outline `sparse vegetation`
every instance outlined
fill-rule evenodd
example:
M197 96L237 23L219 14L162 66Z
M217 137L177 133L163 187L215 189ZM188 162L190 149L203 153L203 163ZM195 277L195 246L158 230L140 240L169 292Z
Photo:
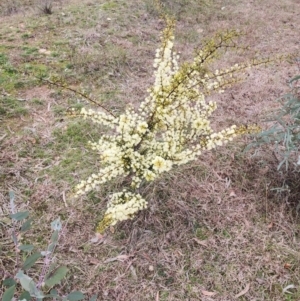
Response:
M280 162L279 163L277 169L280 170L285 165L287 171L290 163L293 169L296 168L300 165L300 155L299 151L300 143L300 97L299 99L300 88L298 83L300 76L294 76L289 82L291 91L287 94L284 94L279 100L281 106L275 113L273 112L271 117L269 117L267 121L275 123L268 129L260 133L257 137L257 142L250 145L248 147L257 146L255 147L265 144L272 144L274 147L274 153L277 160L277 155Z
M82 198L69 200L67 196L73 186L92 172L91 167L97 160L97 153L87 151L85 143L106 132L105 128L98 129L87 121L70 120L64 113L71 107L87 107L88 103L80 96L36 79L43 78L56 79L94 99L118 116L130 102L137 108L147 95L146 90L153 82L151 68L160 33L164 27L152 1L94 0L70 0L53 3L53 14L40 14L37 8L38 1L15 1L17 10L8 11L13 1L0 1L1 26L0 31L0 229L0 279L6 279L15 268L8 191L15 190L18 211L29 211L34 221L23 243L35 242L36 249L45 250L48 244L49 224L59 216L62 223L67 225L56 250L57 265L69 267L70 271L59 287L55 287L63 297L72 291L82 290L88 298L98 293L98 300L178 301L187 300L241 300L296 301L300 300L299 279L299 218L295 213L295 203L299 198L299 188L296 184L297 174L290 174L294 179L288 179L290 192L274 190L286 175L283 168L277 171L278 162L266 146L261 149L258 156L240 153L243 147L251 142L247 139L209 153L193 163L177 167L146 187L143 192L151 202L151 206L134 219L109 228L109 234L94 242L91 235L106 208L106 196L122 188L122 182L117 179ZM176 48L184 62L193 56L193 49L200 48L204 38L213 36L216 32L236 28L245 33L240 42L250 46L247 52L226 53L212 68L219 69L256 57L272 57L278 53L295 53L299 58L299 47L295 29L299 27L298 7L295 1L285 0L275 4L269 0L255 1L176 1L164 1L166 11L176 18ZM263 119L270 110L280 106L275 100L286 91L285 80L300 72L295 64L284 63L248 72L247 81L234 86L218 97L211 96L209 100L218 102L214 116L216 132L233 124L256 123L264 128ZM41 265L39 261L30 270L29 277L36 279ZM0 282L0 296L8 288Z
M62 229L62 225L59 219L54 220L51 224L51 228L53 232L50 239L50 242L45 251L36 252L32 252L35 248L33 244L23 243L26 239L25 234L32 226L32 218L29 218L29 211L16 212L15 195L13 191L9 192L11 213L10 217L12 220L12 239L15 249L15 263L16 261L15 271L11 271L9 277L5 277L2 284L6 289L3 294L1 301L13 301L15 293L21 290L18 295L19 300L42 300L46 298L55 300L72 301L78 301L84 299L84 294L79 291L74 291L62 297L57 290L52 288L60 283L66 276L68 272L68 268L64 266L57 267L53 259L55 250L57 246L59 238L59 233ZM35 265L40 258L43 258L43 263L38 275L35 280L29 276L31 268ZM94 295L89 301L96 300L98 296ZM16 275L11 274L12 272Z

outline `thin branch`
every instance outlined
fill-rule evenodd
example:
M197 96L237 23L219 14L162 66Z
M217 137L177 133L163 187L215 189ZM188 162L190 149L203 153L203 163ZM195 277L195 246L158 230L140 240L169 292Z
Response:
M51 81L47 79L37 77L38 79L47 83L54 86L65 89L66 90L70 91L78 95L79 95L87 100L92 103L96 105L104 110L115 118L117 117L109 110L94 100L89 97L85 94L81 92L69 87L69 86L56 82Z

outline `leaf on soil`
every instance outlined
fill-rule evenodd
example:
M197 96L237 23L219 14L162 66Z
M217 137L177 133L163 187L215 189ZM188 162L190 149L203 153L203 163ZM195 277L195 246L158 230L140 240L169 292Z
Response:
M98 245L104 242L105 236L106 235L101 235L100 233L96 233L95 237L94 237L89 241L91 242Z
M208 247L207 242L206 240L201 240L197 238L193 238L194 241L198 244L205 247Z
M206 296L213 296L217 294L216 292L212 292L204 290L202 290L201 293Z
M274 224L273 226L273 222L272 222L266 227L269 229L273 228Z
M156 297L155 301L159 301L159 290L156 295Z
M229 197L236 197L236 193L233 191L231 191L229 195Z
M110 258L104 261L104 263L107 263L115 261L119 261L123 262L129 259L131 256L127 255L119 255L113 258Z
M99 264L99 260L93 257L89 258L89 263L93 265L95 265Z
M238 298L244 295L248 292L250 288L250 284L248 283L245 288L246 289L244 289L239 293L234 297L237 298Z
M1 217L0 219L0 223L3 223L7 225L10 225L12 221L11 220L10 218L3 216L5 217Z
M135 278L136 282L138 279L137 274L135 269L131 264L130 268L131 274L134 280Z
M283 293L287 293L291 294L292 293L288 290L290 289L294 289L295 287L295 285L291 284L289 285L288 285L284 288L283 289Z

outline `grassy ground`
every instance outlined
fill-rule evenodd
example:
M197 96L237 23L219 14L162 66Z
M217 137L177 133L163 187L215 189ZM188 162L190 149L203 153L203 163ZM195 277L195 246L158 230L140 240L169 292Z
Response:
M10 238L11 226L7 217L10 213L8 191L15 191L18 210L29 210L34 219L33 227L23 239L44 249L50 238L49 223L60 215L65 227L54 259L60 264L68 266L71 271L58 289L62 293L80 289L90 295L98 293L98 300L172 300L300 300L300 260L299 219L295 210L299 197L297 174L276 173L277 162L271 149L260 149L256 157L241 153L246 141L242 141L203 155L198 161L175 170L147 187L144 192L150 202L150 208L131 221L122 223L110 231L100 245L91 242L96 221L100 219L106 207L105 195L115 188L116 183L106 186L99 192L75 201L66 197L73 186L97 168L96 154L87 151L86 143L102 133L90 123L65 117L68 107L87 105L86 101L77 95L39 81L39 77L59 79L71 87L87 94L118 114L130 103L137 104L146 97L146 90L152 82L152 63L155 51L159 44L159 34L164 26L151 0L109 1L83 0L53 1L53 13L48 15L41 13L43 2L25 1L2 1L0 7L0 221L0 277L10 277L15 267L13 243ZM249 51L241 53L227 53L217 66L226 66L255 57L269 57L278 54L294 53L299 56L299 2L291 0L284 0L276 4L269 0L256 1L164 0L165 10L177 17L176 47L181 53L182 60L192 58L193 49L201 44L201 40L217 31L235 28L246 33L240 42L251 47ZM235 86L216 99L219 107L214 117L216 127L235 123L256 122L261 124L265 114L277 105L275 99L287 91L285 81L300 72L296 63L284 62L250 71L245 82ZM31 272L33 277L39 273L37 268ZM285 182L291 190L284 189ZM285 290L291 284L293 288Z

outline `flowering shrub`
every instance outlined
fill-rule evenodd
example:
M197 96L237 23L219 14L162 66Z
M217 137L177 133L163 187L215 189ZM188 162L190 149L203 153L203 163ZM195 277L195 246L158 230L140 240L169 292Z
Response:
M229 31L222 34L218 34L212 39L207 41L197 53L193 61L179 66L178 61L179 56L173 51L173 37L174 21L167 18L167 25L161 36L161 46L156 52L154 63L155 73L154 71L155 80L153 86L148 90L149 95L140 105L138 109L128 108L124 113L117 117L110 113L97 111L83 108L79 111L72 110L73 115L89 119L108 128L108 134L103 136L96 142L90 142L91 148L99 152L102 168L99 172L93 174L87 179L80 182L75 188L74 195L78 196L83 195L100 185L120 176L125 177L129 184L127 188L120 192L113 193L110 197L107 210L102 221L97 225L97 232L103 232L108 226L113 225L120 221L130 219L139 211L147 207L147 202L137 191L142 182L151 182L163 173L171 170L173 166L181 165L196 159L202 152L223 145L238 135L258 131L258 126L242 126L238 127L234 125L219 132L214 132L210 125L209 119L216 107L216 102L206 102L204 98L214 91L222 92L224 88L236 83L239 79L235 74L258 64L266 63L266 61L255 61L212 72L208 71L208 63L217 58L221 49L237 48L234 39L240 35L235 31Z

